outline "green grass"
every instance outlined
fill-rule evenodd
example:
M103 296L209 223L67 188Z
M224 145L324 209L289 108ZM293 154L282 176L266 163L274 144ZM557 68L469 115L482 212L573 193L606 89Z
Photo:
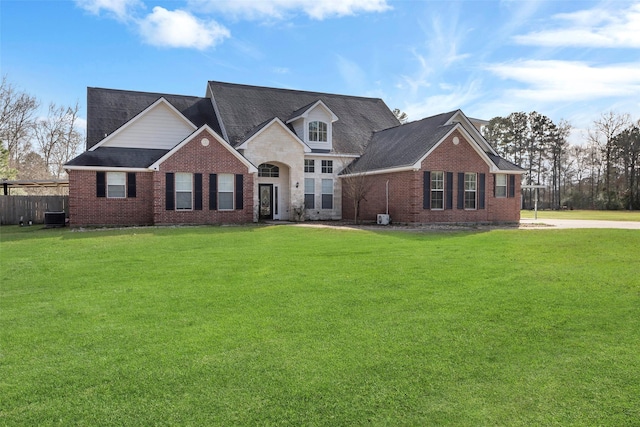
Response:
M562 219L585 220L598 220L621 221L640 221L640 211L618 211L596 210L538 210L538 219ZM526 219L534 219L534 210L521 210L521 218Z
M497 230L486 232L442 232L420 233L249 226L240 227L150 228L87 232L1 227L0 352L0 425L222 425L346 425L595 425L638 426L640 409L640 230Z

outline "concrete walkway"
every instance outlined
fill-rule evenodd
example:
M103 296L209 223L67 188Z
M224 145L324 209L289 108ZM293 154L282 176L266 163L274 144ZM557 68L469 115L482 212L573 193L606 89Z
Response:
M621 229L636 229L640 230L640 222L634 221L617 221L595 220L575 220L553 219L520 219L520 228L560 228L564 229L573 228L598 228Z

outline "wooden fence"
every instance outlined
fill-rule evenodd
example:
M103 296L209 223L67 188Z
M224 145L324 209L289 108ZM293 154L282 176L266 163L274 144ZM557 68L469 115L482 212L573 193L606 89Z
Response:
M40 196L32 195L26 196L4 195L0 195L0 224L4 225L13 224L19 224L22 220L26 225L30 220L35 224L44 224L45 212L60 212L64 211L68 214L68 196Z

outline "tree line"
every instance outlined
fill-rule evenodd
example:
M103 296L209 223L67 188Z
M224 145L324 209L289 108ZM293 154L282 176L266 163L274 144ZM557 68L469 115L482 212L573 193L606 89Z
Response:
M63 165L78 154L83 147L85 139L83 132L78 129L79 115L79 103L72 106L61 106L54 103L49 104L46 116L39 118L40 102L35 96L19 89L3 75L0 88L0 179L39 180L60 179L66 176Z
M494 117L483 129L483 134L501 156L525 169L522 184L544 185L545 189L540 191L542 206L553 209L640 209L640 120L633 122L630 115L608 112L592 123L583 144L569 144L567 138L572 128L566 120L555 123L547 117L535 111L530 113L514 112L505 117ZM524 208L533 207L533 190L523 190Z

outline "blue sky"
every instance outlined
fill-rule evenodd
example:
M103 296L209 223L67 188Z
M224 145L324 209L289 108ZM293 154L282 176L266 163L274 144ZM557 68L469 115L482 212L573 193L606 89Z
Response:
M45 106L51 102L68 105L79 101L83 118L86 113L86 86L204 96L207 80L383 98L389 107L407 111L410 121L459 108L469 116L488 119L516 111L538 111L557 121L566 119L575 127L571 142L579 142L583 131L606 110L630 114L634 120L640 119L640 1L513 1L271 0L49 0L2 0L0 7L0 72L21 89L37 96Z

